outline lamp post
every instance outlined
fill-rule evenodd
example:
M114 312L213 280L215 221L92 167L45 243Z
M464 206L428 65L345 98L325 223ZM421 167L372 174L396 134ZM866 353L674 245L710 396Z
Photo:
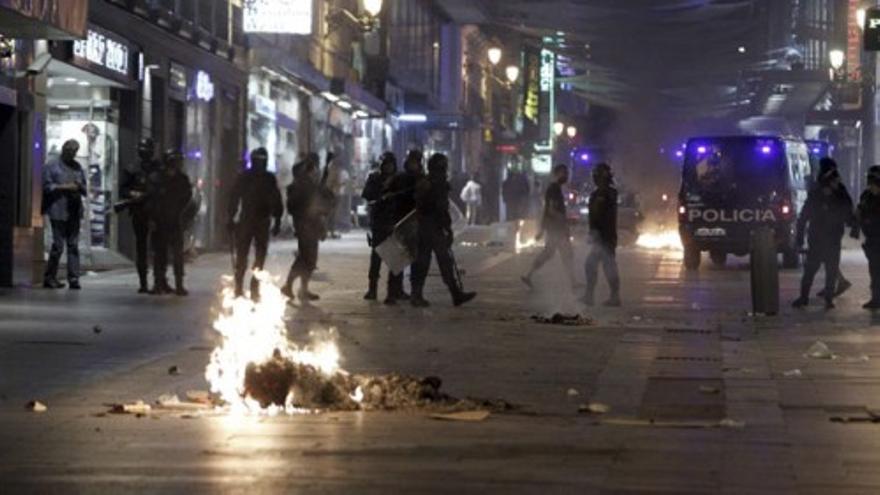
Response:
M519 78L520 72L520 68L515 65L511 65L506 68L505 74L506 73L507 81L511 84L515 84Z
M574 126L569 126L566 128L566 132L567 136L571 139L574 139L577 135L577 128Z
M329 36L332 32L346 22L356 26L364 33L371 33L375 31L379 28L379 17L382 11L384 0L363 0L363 13L359 14L354 13L344 8L331 8L327 14L326 18L328 25L328 30L325 36Z

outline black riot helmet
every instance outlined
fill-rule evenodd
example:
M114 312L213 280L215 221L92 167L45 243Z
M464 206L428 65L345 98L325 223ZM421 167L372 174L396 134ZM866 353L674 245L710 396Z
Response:
M268 164L268 152L265 148L261 147L252 151L250 155L250 160L253 170L263 172L267 170Z
M184 157L181 151L175 148L168 148L163 154L163 163L168 170L181 170L184 162Z
M414 150L410 150L405 161L404 166L405 171L411 173L422 173L422 164L424 157L424 153L420 150Z
M608 185L613 184L613 173L611 167L607 163L603 162L596 165L592 171L592 175L594 182L598 185Z
M137 149L137 153L140 158L145 161L152 160L155 154L155 143L153 139L148 137L144 137L139 141Z
M379 169L380 173L388 175L396 173L397 169L397 159L394 153L390 152L385 152L380 158L380 162Z
M428 162L428 173L432 176L439 176L446 177L448 170L448 158L443 153L435 153L430 158Z
M869 168L867 174L867 181L869 185L880 186L880 166L874 165Z

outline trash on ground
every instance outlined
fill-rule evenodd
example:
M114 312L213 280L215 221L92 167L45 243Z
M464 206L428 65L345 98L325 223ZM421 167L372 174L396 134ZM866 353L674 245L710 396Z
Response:
M590 326L595 324L593 319L585 315L575 314L556 313L549 317L542 315L532 315L530 319L537 323L568 326Z
M101 326L99 325L94 325L93 329L93 333L98 334L100 334L103 330Z
M429 415L430 419L450 421L473 422L478 422L486 420L490 416L491 412L484 410L477 410L473 411L466 411L451 413L440 413Z
M813 359L819 359L828 360L835 359L835 355L833 353L827 345L821 341L817 341L809 347L805 355L805 357Z
M600 415L609 413L611 409L608 405L600 403L590 403L588 404L583 404L579 406L578 411L579 413L594 414Z
M705 420L665 420L622 418L610 418L600 421L601 425L619 426L650 427L661 428L676 428L691 429L714 428L720 428L741 429L745 427L744 422L726 418L719 421Z
M726 418L719 421L718 425L723 428L738 429L742 429L746 426L745 422L731 419L732 418Z
M577 389L571 388L567 390L567 395L570 397L575 397L581 394L576 390Z
M709 395L715 395L720 394L721 391L720 388L712 386L700 386L698 391L702 394Z
M44 404L35 400L33 400L28 402L25 406L26 409L32 412L40 413L48 411L48 407Z
M150 405L145 403L142 399L131 403L113 404L109 412L116 414L129 414L142 415L150 413L152 409Z
M177 365L172 365L174 366L169 367L167 371L169 375L176 376L181 374L181 370L180 369Z
M192 402L207 404L211 404L212 402L210 394L208 391L198 390L188 390L185 395L188 400Z
M783 372L783 376L785 377L794 378L798 378L803 376L802 370L798 369L792 369Z
M198 402L182 402L176 394L166 394L160 396L156 401L156 405L157 409L180 411L191 411L206 410L210 408L210 405Z
M848 363L862 363L870 361L870 356L863 354L859 355L853 356L846 356L843 360Z

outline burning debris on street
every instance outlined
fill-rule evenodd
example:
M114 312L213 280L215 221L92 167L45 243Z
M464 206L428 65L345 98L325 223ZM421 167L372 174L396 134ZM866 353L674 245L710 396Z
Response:
M261 284L260 302L235 297L228 279L223 290L220 313L214 323L214 329L220 333L222 341L212 354L205 374L212 391L232 413L269 414L322 411L390 410L430 409L436 411L458 411L478 409L508 410L513 407L503 401L489 401L470 399L457 399L440 391L442 380L436 377L419 378L393 374L378 376L351 375L340 367L340 356L333 329L325 335L312 335L313 344L301 348L288 340L284 314L287 301L267 272L256 272Z
M662 250L679 251L683 250L680 235L677 230L659 230L640 234L636 242L637 246L647 249L656 250Z

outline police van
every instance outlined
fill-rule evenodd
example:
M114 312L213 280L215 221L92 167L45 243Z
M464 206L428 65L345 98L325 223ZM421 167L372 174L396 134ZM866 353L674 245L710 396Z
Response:
M690 139L686 145L678 210L679 230L684 250L684 264L688 270L696 270L701 262L702 252L707 251L714 265L723 266L729 254L740 256L749 253L751 232L758 226L769 226L775 231L777 244L785 267L796 268L799 262L799 254L795 242L796 218L806 199L810 181L810 162L808 148L802 139L774 136L719 136Z

